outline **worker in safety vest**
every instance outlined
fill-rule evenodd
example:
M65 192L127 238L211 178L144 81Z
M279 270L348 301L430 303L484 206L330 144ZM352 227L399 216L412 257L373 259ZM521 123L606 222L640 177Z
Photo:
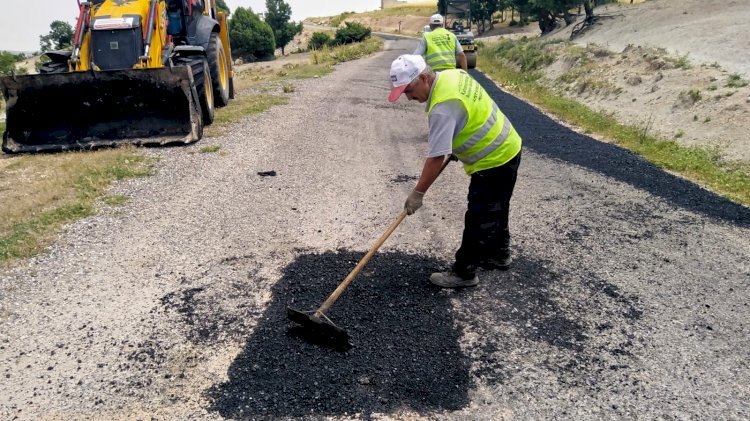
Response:
M456 63L458 62L463 70L467 71L467 60L462 48L458 40L454 34L444 28L444 20L441 14L435 14L430 17L430 31L425 31L418 45L413 54L423 56L427 64L435 71L440 71L450 69L456 69Z
M409 216L422 206L423 196L437 177L446 156L455 155L463 164L465 172L471 176L462 242L450 271L431 274L430 280L434 284L448 288L475 286L479 281L476 271L480 267L486 269L507 269L511 263L509 223L509 207L521 158L522 141L518 133L485 90L466 71L455 69L435 73L420 55L402 55L392 62L390 74L393 87L388 100L394 103L403 93L410 100L426 103L429 127L427 156L419 180L405 202L405 209Z

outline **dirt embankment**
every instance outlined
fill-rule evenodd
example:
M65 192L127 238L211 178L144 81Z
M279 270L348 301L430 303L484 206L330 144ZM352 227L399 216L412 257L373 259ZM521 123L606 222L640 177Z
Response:
M736 54L750 44L750 38L743 23L750 19L750 3L745 1L697 0L654 0L636 5L612 5L595 10L602 20L573 40L582 50L557 45L547 46L559 53L557 61L545 69L549 85L591 107L612 114L620 121L640 127L646 132L690 146L705 146L718 148L723 159L750 162L750 143L746 135L750 127L750 88L748 84L750 65L744 54ZM551 39L569 39L573 28L573 24L547 37Z

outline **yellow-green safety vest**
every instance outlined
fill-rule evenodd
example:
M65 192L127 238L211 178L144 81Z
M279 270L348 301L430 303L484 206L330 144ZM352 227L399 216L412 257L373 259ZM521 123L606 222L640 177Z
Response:
M483 88L472 77L462 70L454 69L441 72L436 79L427 110L429 115L435 105L450 100L459 100L467 112L467 121L465 126L454 138L452 144L453 152L462 163L467 174L472 174L478 171L497 167L506 163L515 157L521 149L522 140L510 122Z
M426 43L425 62L435 70L439 71L456 68L456 39L454 35L444 28L438 28L430 32L424 34Z

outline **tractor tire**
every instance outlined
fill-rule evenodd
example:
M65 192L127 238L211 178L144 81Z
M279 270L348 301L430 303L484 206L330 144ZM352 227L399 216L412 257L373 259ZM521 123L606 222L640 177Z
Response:
M192 69L195 87L197 92L201 109L202 118L204 126L210 125L214 120L215 111L214 94L212 80L208 62L205 58L194 58L190 60L190 65Z
M470 69L474 69L476 66L477 59L477 55L478 54L474 53L472 54L468 54L466 55L467 61L467 68Z
M213 32L210 36L207 54L210 71L212 78L215 106L220 107L227 105L230 98L230 79L226 53L222 42L217 32Z

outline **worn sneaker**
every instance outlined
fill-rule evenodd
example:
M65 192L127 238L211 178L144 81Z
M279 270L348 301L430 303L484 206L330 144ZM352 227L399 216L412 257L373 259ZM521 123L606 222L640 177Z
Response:
M451 271L444 272L433 273L430 277L431 284L446 288L456 288L476 286L479 282L478 276L476 275L470 279L464 279L457 275Z

